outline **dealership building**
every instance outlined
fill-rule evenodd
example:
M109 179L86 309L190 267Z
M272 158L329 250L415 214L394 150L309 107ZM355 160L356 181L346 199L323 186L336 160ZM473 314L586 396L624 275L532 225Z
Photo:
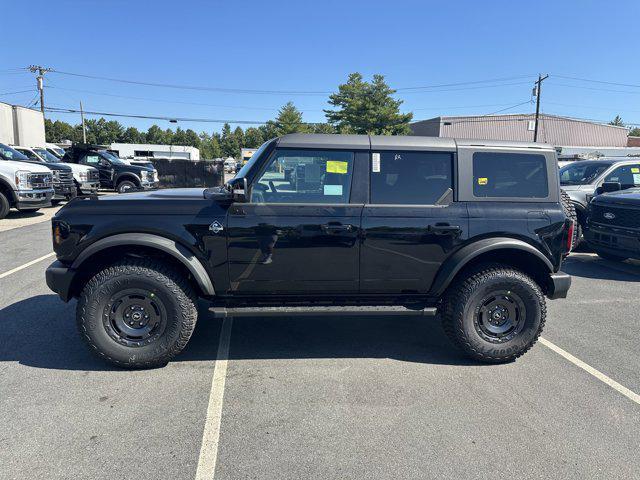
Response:
M412 135L474 139L483 139L521 141L533 141L536 121L534 114L509 114L505 115L461 116L444 116L411 123ZM552 115L540 114L537 142L550 144L557 147L576 147L580 149L598 147L609 147L620 148L627 147L629 128Z

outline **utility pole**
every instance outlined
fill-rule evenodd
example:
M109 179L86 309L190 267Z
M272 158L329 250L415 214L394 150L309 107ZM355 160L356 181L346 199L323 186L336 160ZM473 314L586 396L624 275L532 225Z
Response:
M27 68L33 73L38 73L37 80L37 87L39 91L40 95L40 108L44 117L44 74L53 70L51 68L47 68L37 65L32 65Z
M544 75L546 76L539 75L538 79L535 84L534 90L536 94L536 111L535 116L534 137L533 142L537 142L538 131L539 115L540 106L541 90L541 86L543 81L548 78L549 75Z
M84 115L82 101L80 101L80 111L82 124L83 138L83 143L85 144L87 143L86 138L86 131Z

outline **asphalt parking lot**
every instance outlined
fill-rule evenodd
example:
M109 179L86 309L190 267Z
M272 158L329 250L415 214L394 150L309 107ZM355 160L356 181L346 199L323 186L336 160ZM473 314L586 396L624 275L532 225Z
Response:
M569 299L550 302L544 340L513 364L494 366L479 365L465 359L451 347L435 321L418 317L238 318L224 325L202 306L198 327L186 351L164 369L131 372L112 368L91 355L76 335L74 303L64 304L44 285L44 270L52 260L48 211L0 232L0 478L88 478L201 479L215 465L215 479L475 478L640 478L640 403L639 298L640 263L614 264L588 253L572 254L563 269L574 276Z

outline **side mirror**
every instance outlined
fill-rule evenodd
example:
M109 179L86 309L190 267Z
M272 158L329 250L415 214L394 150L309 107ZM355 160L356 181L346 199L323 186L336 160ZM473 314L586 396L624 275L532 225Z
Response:
M242 183L237 182L233 184L232 188L233 200L237 202L243 203L248 201L249 196L249 192L248 183L247 179L243 177L242 179Z
M619 182L604 182L600 188L602 191L599 193L605 193L619 191L622 189L621 183Z

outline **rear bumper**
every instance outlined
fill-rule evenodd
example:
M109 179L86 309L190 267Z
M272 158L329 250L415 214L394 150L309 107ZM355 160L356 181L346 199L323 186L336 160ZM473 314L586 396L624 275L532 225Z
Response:
M556 273L551 274L548 288L547 297L550 299L566 298L569 289L571 285L571 276L561 271Z
M54 292L58 294L61 299L66 302L71 298L71 292L70 290L72 281L75 274L75 271L67 267L59 261L54 261L47 269L45 274L47 286Z

